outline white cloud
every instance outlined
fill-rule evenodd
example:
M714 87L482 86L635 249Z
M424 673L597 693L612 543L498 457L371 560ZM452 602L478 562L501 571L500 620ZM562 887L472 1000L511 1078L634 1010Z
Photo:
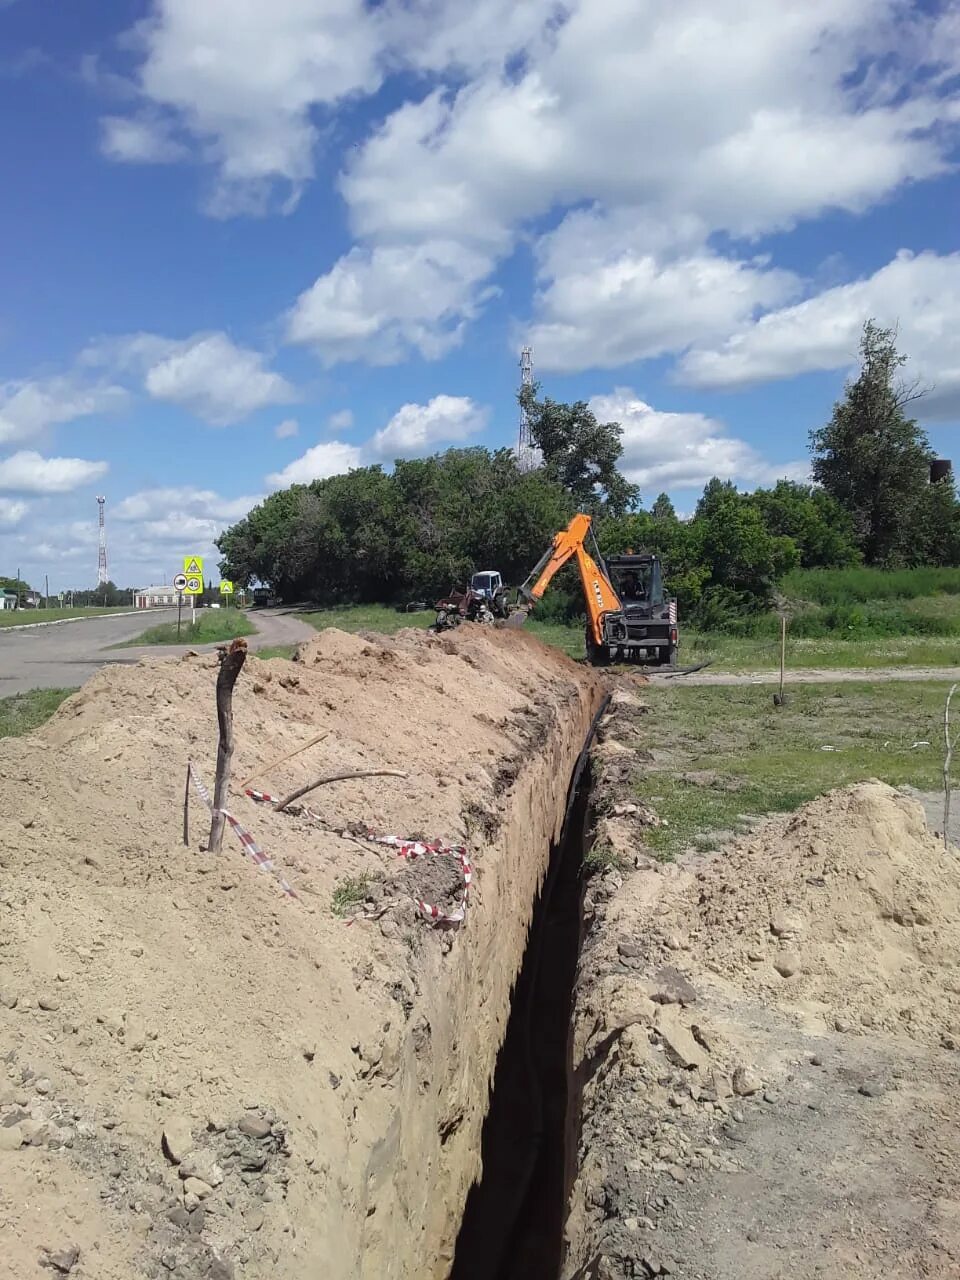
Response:
M296 419L285 419L276 426L274 430L274 434L277 439L285 439L297 436L299 429L299 425Z
M448 240L429 242L412 247L354 248L335 263L334 267L299 296L287 319L288 341L312 346L325 365L360 359L383 365L400 362L414 350L427 359L437 359L462 341L465 322L475 317L493 291L479 287L493 266L489 257Z
M839 369L855 364L862 323L871 317L890 327L898 326L898 347L911 358L907 372L932 388L930 394L915 406L917 412L932 418L960 418L960 361L956 336L960 329L960 253L942 256L928 251L917 255L904 251L870 277L831 288L796 305L773 311L739 330L722 343L688 352L680 364L679 377L693 385L731 388L793 376L804 372Z
M657 231L646 226L636 211L625 210L612 217L594 210L571 213L554 233L542 239L538 248L540 288L535 301L536 321L523 327L523 336L534 346L540 369L570 371L592 367L612 367L682 349L694 342L720 337L750 318L760 309L776 305L797 294L800 282L789 272L770 268L764 260L747 262L724 257L707 249L691 249L661 256L643 246L656 247Z
M189 153L186 147L172 136L169 122L147 114L136 116L106 116L101 119L101 150L108 158L119 162L134 163L170 163L186 158Z
M59 457L46 458L34 451L20 451L0 461L0 490L24 493L60 493L67 492L104 475L108 469L108 463L100 461L94 462L75 458Z
M315 445L280 471L267 476L266 481L272 488L283 488L293 484L308 484L311 480L322 479L346 472L363 464L362 451L356 447L337 440Z
M336 431L352 429L354 422L354 416L352 411L348 409L333 412L328 419L327 425L329 429Z
M109 385L86 386L71 378L56 377L43 380L24 380L0 384L0 443L10 443L38 436L48 427L69 422L78 418L118 410L126 401L126 394L120 387Z
M905 41L900 0L809 0L801 6L772 5L768 0L692 0L670 7L656 0L579 0L565 23L516 79L490 70L450 96L439 90L394 112L349 165L342 184L358 235L401 239L448 238L494 243L509 239L519 221L585 200L598 200L608 207L634 206L668 222L696 215L711 229L752 235L836 208L859 212L903 183L944 171L950 141L936 130L951 121L952 107L913 78L918 60L933 64L941 55L924 40ZM882 61L884 75L860 74Z
M0 526L11 527L19 523L27 513L28 505L24 502L0 497Z
M628 479L640 486L644 497L648 501L664 490L703 487L713 476L756 484L768 484L781 478L806 479L809 465L803 462L770 463L745 441L729 435L721 422L702 414L658 411L640 399L631 388L619 387L609 394L593 396L588 404L600 421L616 421L622 424L624 453L620 464Z
M402 406L392 417L386 427L376 433L368 446L376 457L387 459L418 456L440 443L461 442L484 429L490 411L477 405L468 397L438 395L425 404L408 403Z
M285 378L265 367L265 357L259 352L236 345L224 332L197 333L184 340L174 340L147 332L93 342L80 356L80 365L110 367L116 375L139 376L150 397L177 404L217 427L238 422L258 410L271 405L289 403L297 398L295 390Z
M125 498L110 510L111 520L129 521L178 521L184 519L200 519L219 526L240 519L262 499L258 496L242 496L235 498L226 498L214 491L185 486L143 490Z

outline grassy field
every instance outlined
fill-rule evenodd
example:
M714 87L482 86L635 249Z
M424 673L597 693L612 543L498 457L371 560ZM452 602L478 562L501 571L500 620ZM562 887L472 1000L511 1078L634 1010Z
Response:
M657 686L642 692L650 711L640 721L645 740L666 744L639 784L638 793L669 825L650 832L650 846L667 858L692 845L715 847L709 833L746 830L746 817L791 810L829 789L869 778L935 790L942 786L942 728L947 682L801 686L790 690L786 707L774 708L770 688Z
M0 627L15 627L67 619L85 618L132 611L132 604L112 608L67 608L0 610Z
M277 645L275 646L266 646L255 651L255 656L264 660L276 659L277 658L289 660L293 658L297 645Z
M191 624L187 618L183 618L179 638L176 621L162 623L148 629L136 637L116 647L132 647L146 645L203 644L227 641L236 637L253 634L255 630L244 612L235 609L225 610L202 610L198 612L196 624Z
M50 718L64 700L77 690L71 688L63 689L36 689L23 694L0 698L0 738L21 736L33 730Z

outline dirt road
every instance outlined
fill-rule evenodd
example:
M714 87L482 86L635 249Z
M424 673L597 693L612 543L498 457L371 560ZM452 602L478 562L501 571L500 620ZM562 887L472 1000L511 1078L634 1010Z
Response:
M914 667L794 669L787 673L786 688L793 684L845 683L854 682L911 682L936 680L960 682L960 667ZM686 676L661 674L657 672L645 672L653 684L679 682L687 685L721 686L776 685L779 681L779 673L774 670L730 673L707 668Z
M144 657L169 658L181 656L190 647L209 648L213 646L155 646L118 649L114 647L134 638L156 622L170 620L176 611L163 610L144 615L107 615L60 626L33 629L10 628L0 631L0 697L23 693L36 688L67 688L83 684L95 672L107 664L134 664ZM313 628L296 617L280 611L259 611L250 615L258 633L248 639L251 648L298 643L316 634Z

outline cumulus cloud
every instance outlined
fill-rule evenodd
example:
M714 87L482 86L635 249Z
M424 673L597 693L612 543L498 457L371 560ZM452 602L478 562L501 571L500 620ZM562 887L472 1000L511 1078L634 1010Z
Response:
M315 445L281 470L267 476L266 483L273 488L282 488L295 484L307 484L312 481L344 473L363 464L362 451L356 447L336 440Z
M18 524L26 514L29 506L25 502L6 498L0 498L0 525L8 528Z
M679 375L684 381L703 387L735 388L819 370L841 369L854 364L863 323L870 317L899 330L898 344L910 357L909 371L932 389L915 409L929 418L960 418L960 358L955 335L960 331L960 253L942 255L902 251L889 263L869 277L831 288L795 305L775 310L742 327L720 344L691 351L681 361Z
M261 500L259 496L243 496L227 499L215 491L188 486L177 486L142 490L127 497L111 508L111 520L130 521L177 521L185 518L205 520L214 525L227 523L240 519Z
M759 311L787 300L799 291L799 281L789 272L772 268L765 260L745 261L724 257L705 248L681 249L679 253L657 252L657 235L631 210L610 216L596 210L571 213L555 232L541 240L538 251L540 288L535 299L536 320L521 331L536 349L539 369L570 371L592 367L611 367L688 348L691 343L724 336Z
M189 153L186 147L172 135L169 122L148 114L136 116L106 116L101 119L101 149L104 155L115 161L129 163L171 163L185 158Z
M299 425L296 419L285 419L276 426L274 430L274 434L277 439L285 439L297 436L299 429Z
M34 451L20 451L0 461L0 490L22 493L62 493L67 492L104 475L108 469L107 462L65 457L45 457Z
M409 403L402 406L392 417L386 427L375 434L369 446L372 455L384 459L418 456L439 444L461 442L484 429L490 412L477 404L470 398L438 395L425 404Z
M327 425L329 429L336 431L351 429L354 423L354 416L352 411L348 409L333 412L328 419Z
M36 437L49 427L96 414L116 411L126 403L126 394L120 386L108 385L90 386L70 377L55 377L43 380L23 380L0 384L0 443L11 443Z
M215 426L230 425L265 407L292 402L297 398L295 390L285 378L267 368L264 354L235 344L224 332L197 333L184 340L176 340L154 334L140 333L92 343L80 357L81 365L107 365L117 375L138 376L152 398L176 404Z
M453 241L433 241L410 247L353 248L298 298L287 319L288 341L312 346L325 365L360 359L383 365L397 363L414 351L428 359L437 359L461 342L466 322L475 317L493 292L480 284L492 268L488 256L465 248Z
M730 435L720 421L702 414L659 411L640 399L630 387L618 387L611 393L592 397L588 404L600 421L619 421L623 428L623 455L620 466L630 481L639 485L648 500L661 491L682 488L700 488L715 476L755 484L767 484L782 478L802 480L808 477L808 464L804 462L771 463L745 441Z

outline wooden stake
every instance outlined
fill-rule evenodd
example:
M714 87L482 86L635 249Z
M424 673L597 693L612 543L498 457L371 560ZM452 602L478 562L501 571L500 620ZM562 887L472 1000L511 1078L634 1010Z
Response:
M944 803L943 836L945 849L949 848L949 836L948 832L951 803L951 791L950 772L954 743L950 735L950 710L952 698L958 687L956 683L950 689L946 699L944 715L945 753L943 769L944 793Z
M233 733L232 700L234 686L244 664L247 653L246 640L239 638L232 641L228 648L220 648L220 666L216 688L216 695L219 735L214 795L214 812L212 817L208 849L214 853L220 852L222 845L224 822L222 811L228 792L230 768L234 746Z
M277 806L277 811L281 811L294 801L323 785L337 781L380 776L390 776L404 778L408 776L405 772L387 769L351 771L324 776L286 796Z
M781 623L780 669L780 680L779 685L780 701L781 705L783 704L785 669L786 628L787 628L786 616L782 614L780 619Z
M189 846L189 804L191 785L190 767L188 762L187 768L184 797L183 816L183 842L185 846Z

